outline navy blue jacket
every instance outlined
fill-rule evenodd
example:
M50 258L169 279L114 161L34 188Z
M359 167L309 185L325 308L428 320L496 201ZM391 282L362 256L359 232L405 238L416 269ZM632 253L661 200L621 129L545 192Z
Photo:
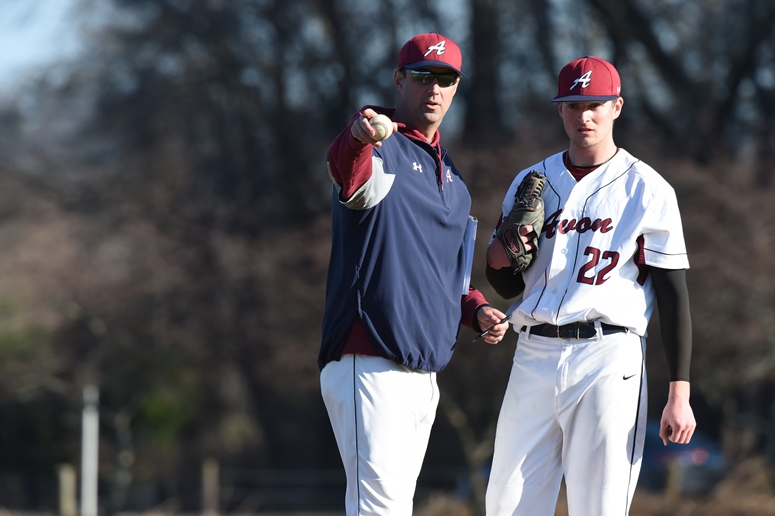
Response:
M399 132L382 142L382 147L372 147L372 177L366 185L348 199L341 200L337 184L332 193L332 245L327 282L323 335L318 364L321 369L330 361L339 360L356 316L360 317L375 350L383 356L407 367L431 371L441 371L450 360L459 331L464 270L463 237L471 205L471 199L465 183L444 149L409 137ZM437 150L441 149L441 168Z

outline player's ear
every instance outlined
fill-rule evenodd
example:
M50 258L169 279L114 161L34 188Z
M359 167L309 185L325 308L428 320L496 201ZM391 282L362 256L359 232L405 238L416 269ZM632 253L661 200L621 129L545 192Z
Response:
M623 97L619 97L613 101L614 113L612 118L617 119L621 113L624 101Z
M394 70L394 84L397 90L400 91L402 90L404 81L405 79L405 74L403 70Z

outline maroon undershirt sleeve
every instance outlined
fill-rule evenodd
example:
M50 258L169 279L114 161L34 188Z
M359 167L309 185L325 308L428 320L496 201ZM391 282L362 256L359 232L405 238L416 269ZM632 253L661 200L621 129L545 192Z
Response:
M339 194L341 200L349 199L356 191L370 179L372 172L372 145L361 142L352 137L351 130L352 122L337 136L330 146L328 152L328 164L332 177L342 188ZM359 117L360 113L355 115L354 120Z
M470 286L469 293L465 296L463 296L461 305L462 311L461 324L478 332L484 331L479 326L476 316L477 310L484 306L490 306L481 292Z

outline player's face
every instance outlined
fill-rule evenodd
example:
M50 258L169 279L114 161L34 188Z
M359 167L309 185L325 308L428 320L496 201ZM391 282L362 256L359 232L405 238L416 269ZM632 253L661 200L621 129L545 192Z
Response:
M460 80L453 71L445 67L429 67L415 71L421 73L414 73L410 70L403 70L394 72L394 82L399 92L399 96L396 111L396 119L423 132L429 139L441 123L453 100ZM440 73L441 77L433 76ZM450 84L451 78L455 81Z
M613 128L614 120L619 117L624 100L620 97L614 101L598 102L558 102L558 111L563 121L565 130L572 144L585 149L589 149L602 144L607 144L613 141Z

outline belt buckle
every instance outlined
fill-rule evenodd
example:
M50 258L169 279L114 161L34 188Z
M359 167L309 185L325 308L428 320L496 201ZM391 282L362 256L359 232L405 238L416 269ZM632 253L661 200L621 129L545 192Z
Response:
M578 339L578 331L579 333L578 324L570 324L559 326L554 327L556 334L556 338L567 339Z

